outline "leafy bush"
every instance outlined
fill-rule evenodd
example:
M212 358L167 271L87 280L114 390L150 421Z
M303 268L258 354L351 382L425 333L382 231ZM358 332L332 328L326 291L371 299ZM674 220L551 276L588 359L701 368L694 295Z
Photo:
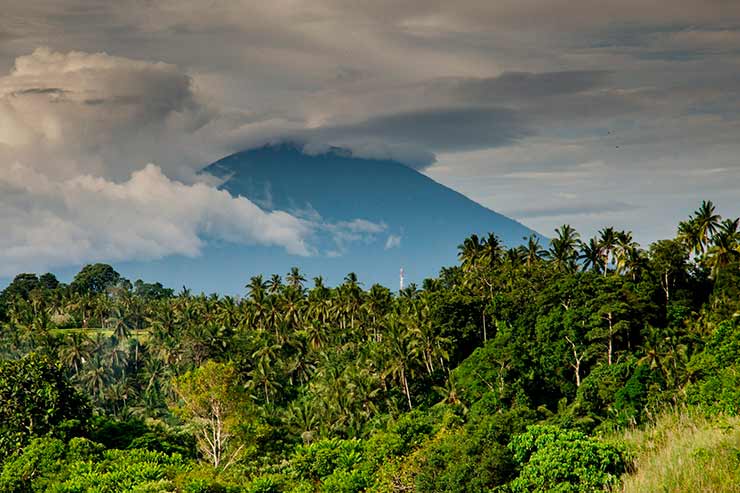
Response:
M64 478L55 489L54 493L75 493L85 491L103 491L109 493L136 491L150 491L163 485L173 486L171 480L175 472L185 469L186 464L178 454L169 455L159 452L137 449L132 450L106 450L98 460L76 461L65 465Z
M511 432L524 427L519 410L490 415L477 414L463 427L442 433L428 443L418 454L419 470L415 480L416 488L421 491L476 492L486 492L495 487L504 484L512 478L514 469L511 452L502 444L508 443Z
M52 438L35 438L25 447L23 451L12 456L3 464L2 473L0 473L0 493L10 493L44 491L49 483L48 478L57 473L62 466L62 461L65 451L64 444L61 440Z
M357 439L345 440L333 438L323 440L307 445L299 445L291 459L291 464L300 477L307 479L321 479L331 475L336 469L348 470L352 468L363 460L362 449L362 443Z
M19 360L0 362L0 459L23 447L33 437L53 433L64 435L77 432L89 415L89 410L80 394L71 386L60 367L45 356L32 353Z
M621 448L588 436L578 431L566 430L554 426L534 425L529 427L525 433L515 436L508 445L514 459L520 468L519 476L509 483L513 493L537 493L541 492L582 493L597 491L617 482L619 477L625 470L625 453Z

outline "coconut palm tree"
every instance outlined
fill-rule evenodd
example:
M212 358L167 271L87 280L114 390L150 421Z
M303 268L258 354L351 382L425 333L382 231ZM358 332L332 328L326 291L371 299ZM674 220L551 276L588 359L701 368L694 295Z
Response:
M581 267L583 271L591 270L596 271L601 271L603 260L601 249L598 239L596 237L592 237L587 243L581 243L579 258L582 262Z
M712 237L711 244L706 253L707 255L706 264L711 268L712 276L716 277L717 273L723 268L735 262L740 261L740 217L734 220L728 219L722 221L718 230Z
M622 231L617 233L616 234L616 243L614 251L614 255L617 273L624 273L627 269L628 255L634 250L639 248L639 244L633 240L632 233L628 231Z
M599 243L603 257L603 275L606 276L609 266L612 261L612 256L617 243L617 235L613 227L604 227L599 233Z
M90 338L82 332L75 331L65 337L62 347L60 349L60 358L63 364L74 370L74 374L77 374L84 363L90 356Z
M702 203L698 210L694 212L694 216L693 220L696 224L700 243L702 250L706 250L711 238L718 230L722 226L721 222L721 216L715 213L715 205L710 201L702 201Z
M569 225L565 224L555 230L556 236L551 242L547 255L548 260L554 265L557 270L571 271L575 270L578 253L577 249L580 245L579 234Z
M303 276L298 267L292 267L290 271L286 276L286 280L289 286L297 290L303 291L303 284L307 279Z
M279 293L283 287L282 280L281 276L277 274L273 274L269 280L266 283L267 292L274 295Z
M84 370L80 372L78 378L82 383L88 394L100 400L103 398L107 385L111 381L113 374L110 366L102 359L100 354L93 354L91 358L85 364Z
M482 258L488 267L498 265L501 261L504 252L504 247L499 238L493 233L489 233L486 239L483 240L482 245Z
M125 340L129 338L131 334L131 323L122 307L116 306L111 311L111 315L108 317L107 322L108 326L113 329L113 336L118 340Z
M484 246L480 239L476 234L473 234L464 240L462 244L458 245L458 257L461 262L463 270L468 271L472 270L476 266L484 251Z
M250 278L250 282L245 285L245 289L246 289L251 300L254 301L262 300L266 291L267 287L262 275L258 275Z
M412 371L410 363L411 352L409 347L410 335L401 322L397 315L393 314L387 320L387 339L385 364L384 377L390 377L399 383L406 398L409 410L413 409L409 386L409 381Z
M526 264L528 268L530 268L539 261L547 255L547 251L541 247L539 238L535 235L530 235L527 242L526 249Z
M704 245L699 230L698 224L692 219L685 221L681 221L678 226L678 230L677 239L686 246L687 250L694 253L696 255L702 255L704 251Z

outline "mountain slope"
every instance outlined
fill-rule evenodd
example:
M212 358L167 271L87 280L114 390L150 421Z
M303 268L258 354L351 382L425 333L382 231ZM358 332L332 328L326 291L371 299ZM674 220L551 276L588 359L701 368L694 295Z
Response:
M292 265L298 266L309 276L322 275L330 283L338 283L349 272L356 272L365 286L377 281L393 288L398 285L399 268L405 268L407 282L420 282L426 277L436 275L441 267L456 262L457 246L469 234L495 232L508 246L516 245L535 232L515 221L482 206L410 168L395 161L360 159L336 148L319 155L306 155L296 146L283 144L236 153L211 164L203 171L224 179L222 187L235 195L245 196L265 209L285 210L329 225L314 238L319 254L307 258L288 255L280 249L223 244L209 244L202 256L194 259L171 257L158 261L124 264L121 271L132 277L164 279L174 286L185 284L198 290L240 293L249 277L255 274L286 273ZM374 233L366 230L357 231L345 222L358 219L380 226Z

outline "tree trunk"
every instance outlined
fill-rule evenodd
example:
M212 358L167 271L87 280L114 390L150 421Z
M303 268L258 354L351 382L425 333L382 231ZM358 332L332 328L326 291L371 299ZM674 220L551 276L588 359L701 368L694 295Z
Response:
M575 343L571 339L566 336L566 340L571 344L573 352L574 358L575 363L570 365L575 369L576 383L577 387L580 387L581 382L580 371L580 366L583 356L583 354L579 357Z
M610 312L607 316L609 326L608 341L608 364L612 366L613 343L613 326L612 313Z
M664 287L666 302L666 306L669 302L669 274L667 271L664 276Z
M409 408L410 411L413 410L407 379L405 374L405 370L402 369L401 374L404 387L404 390L406 395Z

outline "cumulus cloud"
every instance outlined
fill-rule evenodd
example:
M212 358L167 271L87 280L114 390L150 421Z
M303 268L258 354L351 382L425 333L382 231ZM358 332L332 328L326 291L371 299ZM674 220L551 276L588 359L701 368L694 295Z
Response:
M326 254L319 232L329 239L332 254L343 254L353 242L371 242L385 227L363 220L329 224L316 214L307 218L280 211L268 212L244 197L234 197L216 187L217 179L196 172L215 156L228 139L219 134L240 133L251 119L244 114L210 106L191 77L174 65L112 56L104 53L56 52L41 47L29 55L18 57L11 72L0 80L0 227L4 232L0 245L0 276L85 262L159 258L171 254L197 256L209 240L276 246L296 255ZM248 136L257 140L261 134L253 132ZM203 155L197 148L204 141Z
M26 166L14 164L0 174L0 225L4 233L0 239L0 276L13 274L25 270L36 270L99 260L111 261L157 258L172 254L198 256L205 243L204 237L236 243L278 246L295 255L308 255L314 252L308 242L317 225L280 211L266 212L245 198L235 196L201 183L187 185L167 178L157 166L151 164L133 173L127 181L116 183L103 178L85 175L63 180L54 180Z
M0 155L7 162L18 160L32 163L52 175L66 178L81 173L91 173L120 180L148 162L163 163L170 173L186 175L188 166L176 162L166 146L180 143L212 120L214 115L205 103L198 100L190 78L173 65L141 61L99 53L58 53L41 47L29 55L18 57L10 74L0 79Z

